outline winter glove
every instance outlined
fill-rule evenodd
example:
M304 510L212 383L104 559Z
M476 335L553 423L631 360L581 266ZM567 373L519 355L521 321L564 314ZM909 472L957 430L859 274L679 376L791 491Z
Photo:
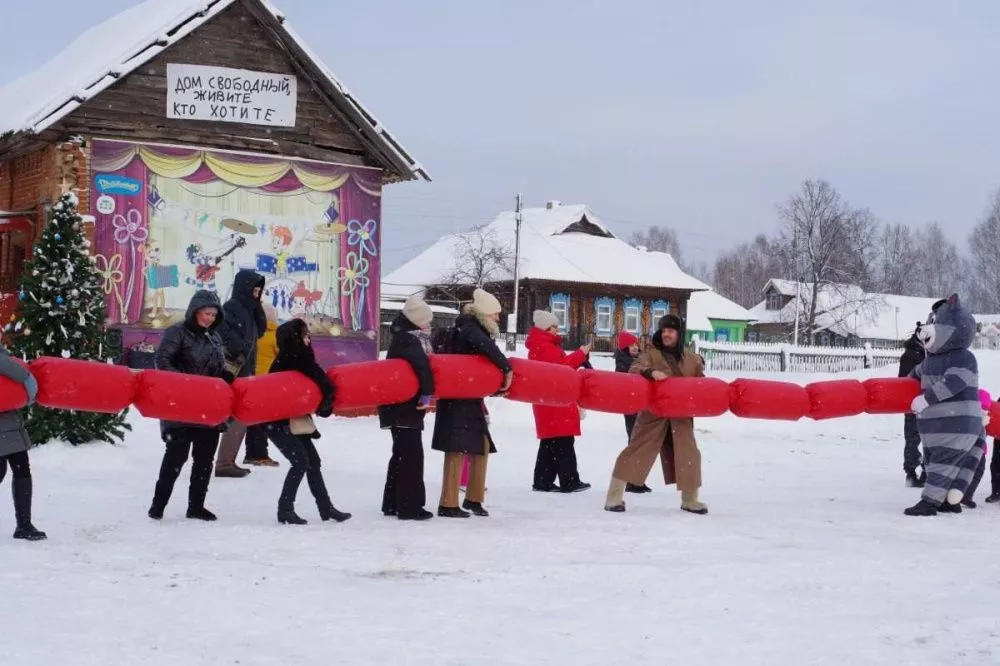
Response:
M926 398L921 394L916 397L911 403L911 411L915 414L919 414L927 408L929 404Z
M27 407L34 404L36 400L38 389L37 381L30 373L24 383L24 387L27 393L28 399Z
M322 418L329 418L333 413L332 406L327 408L319 408L316 413L316 415Z
M417 405L417 410L425 410L430 408L434 396L427 395L423 395L419 397Z

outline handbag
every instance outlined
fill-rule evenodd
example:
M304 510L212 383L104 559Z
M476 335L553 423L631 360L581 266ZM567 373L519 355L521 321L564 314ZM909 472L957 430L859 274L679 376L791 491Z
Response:
M289 419L289 430L292 435L310 435L316 432L317 430L315 423L311 415L306 415L304 416L296 417Z

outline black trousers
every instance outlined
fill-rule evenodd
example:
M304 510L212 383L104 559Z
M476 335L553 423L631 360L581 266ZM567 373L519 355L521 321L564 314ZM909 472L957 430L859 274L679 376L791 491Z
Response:
M395 514L404 518L415 516L426 504L426 492L424 480L424 453L422 443L422 431L411 428L391 428L392 443L392 453L388 465L383 495L382 510L384 514Z
M13 478L31 478L30 464L27 450L0 457L0 483L3 480L9 467Z
M917 427L917 419L915 414L909 413L904 416L904 472L915 472L917 467L921 465L921 459L920 445L921 441Z
M332 509L332 503L321 472L321 459L311 437L304 435L292 435L286 426L281 426L269 426L267 430L268 436L290 464L284 482L278 503L278 511L293 511L297 493L303 479L305 478L321 515L328 514Z
M264 425L256 425L248 427L245 440L245 457L249 460L261 460L269 457L268 450L268 439L267 430Z
M994 438L993 442L990 465L991 485L991 489L992 493L1000 493L1000 445L998 445L998 438Z
M198 509L203 508L214 466L214 460L218 446L220 432L205 428L174 428L169 431L169 439L167 443L154 493L153 506L162 509L167 505L178 477L189 456L192 462L188 499L189 508Z
M544 439L540 440L534 473L533 487L540 489L551 487L558 478L561 489L567 490L574 487L580 483L575 450L575 437L562 437Z
M631 414L629 415L624 415L626 431L627 435L630 440L632 431L636 422L638 414Z

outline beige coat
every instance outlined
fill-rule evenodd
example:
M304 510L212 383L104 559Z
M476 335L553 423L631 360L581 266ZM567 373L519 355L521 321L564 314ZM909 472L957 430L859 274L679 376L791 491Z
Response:
M657 416L647 409L639 413L628 445L617 458L612 477L637 485L644 485L657 456L660 455L665 483L669 485L676 483L680 491L697 490L701 485L701 456L697 446L692 418L676 418L668 419ZM688 351L683 352L678 368L679 373L673 369L661 349L651 346L641 353L632 366L629 372L648 375L652 371L659 371L671 376L704 377L703 362L698 355Z

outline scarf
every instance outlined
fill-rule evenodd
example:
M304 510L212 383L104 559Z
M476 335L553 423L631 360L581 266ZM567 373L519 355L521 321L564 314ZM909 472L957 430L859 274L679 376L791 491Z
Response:
M429 358L433 353L430 334L428 331L420 330L409 331L409 333L418 339L423 350Z

